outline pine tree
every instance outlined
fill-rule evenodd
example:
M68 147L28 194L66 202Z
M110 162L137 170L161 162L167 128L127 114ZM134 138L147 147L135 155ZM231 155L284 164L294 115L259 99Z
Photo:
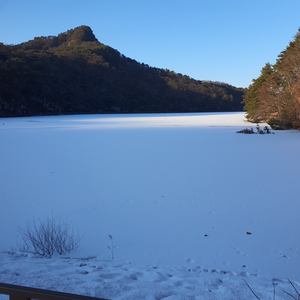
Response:
M263 86L267 84L273 71L273 66L269 63L268 63L262 68L260 76L256 79L252 79L253 83L249 86L243 102L245 104L244 108L247 112L247 116L246 114L247 119L254 122L258 122L260 118L258 117L260 116L259 109L261 99L260 99L259 95L259 91Z

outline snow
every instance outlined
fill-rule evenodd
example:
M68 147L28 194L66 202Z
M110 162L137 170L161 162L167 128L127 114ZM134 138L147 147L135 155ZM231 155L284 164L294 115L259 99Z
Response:
M0 189L1 210L0 215L0 282L54 290L111 299L256 299L243 280L244 278L261 299L273 299L273 284L276 284L276 299L293 299L283 292L295 293L287 278L300 290L300 248L299 213L300 209L298 176L300 165L299 153L300 133L296 131L277 131L273 134L256 135L237 134L236 131L257 126L246 122L243 112L231 113L160 114L53 116L42 117L2 118L0 125L1 148ZM71 222L83 237L79 248L67 255L43 258L17 251L17 243L21 242L18 227L24 228L28 221L44 219L53 214L58 219ZM113 260L108 247L112 245L108 235L112 235L115 246ZM0 295L1 300L9 297Z

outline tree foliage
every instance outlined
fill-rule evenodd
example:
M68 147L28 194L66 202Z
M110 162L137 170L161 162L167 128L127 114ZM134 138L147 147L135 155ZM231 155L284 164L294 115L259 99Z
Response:
M233 111L242 110L243 105L241 103L244 90L222 83L214 82L198 81L166 69L153 68L147 65L126 57L116 50L99 42L89 27L81 26L56 36L40 37L18 45L5 45L0 43L0 116L7 116L86 113L116 113L139 112L172 112Z
M247 110L247 115L250 120L255 122L260 121L267 121L272 120L272 123L276 124L277 128L300 128L300 29L299 29L293 40L289 44L284 51L281 52L275 64L273 65L268 64L263 68L260 76L250 85L248 90L244 99L245 106L244 109Z

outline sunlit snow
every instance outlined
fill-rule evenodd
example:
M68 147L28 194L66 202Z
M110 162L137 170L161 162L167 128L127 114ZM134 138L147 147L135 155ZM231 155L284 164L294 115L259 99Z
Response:
M272 299L273 282L277 290L276 299L293 299L282 291L294 292L287 279L300 284L300 203L299 199L300 135L299 131L277 131L273 134L238 135L235 131L257 126L246 122L243 112L233 113L95 115L4 118L0 120L1 157L0 180L0 214L0 282L55 290L111 299L256 299L242 279L247 281L262 299ZM56 256L50 259L21 254L16 250L20 239L17 226L24 227L28 221L44 219L53 214L56 218L70 222L84 236L78 249L66 256ZM112 234L115 244L115 260L111 259L108 236Z

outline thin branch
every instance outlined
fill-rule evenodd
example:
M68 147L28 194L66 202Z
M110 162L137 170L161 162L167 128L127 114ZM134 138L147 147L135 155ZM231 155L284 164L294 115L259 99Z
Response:
M297 300L297 298L296 298L292 295L289 293L285 291L282 291L294 299Z

